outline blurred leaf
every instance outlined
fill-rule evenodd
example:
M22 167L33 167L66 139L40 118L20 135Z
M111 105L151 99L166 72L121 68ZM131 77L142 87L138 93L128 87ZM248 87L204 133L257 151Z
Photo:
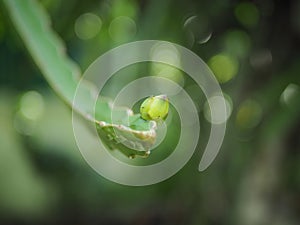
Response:
M125 108L116 108L116 110L121 112L129 118L130 123L126 123L126 118L121 119L118 124L111 123L109 119L115 110L111 106L111 100L107 99L104 101L102 100L97 102L95 117L90 108L97 99L97 89L93 84L87 81L82 82L81 89L77 94L81 100L73 104L73 99L75 95L77 86L80 79L80 70L74 61L68 58L65 52L65 48L62 42L56 34L50 29L50 20L44 9L34 0L27 1L19 0L5 0L4 2L10 14L12 20L16 28L33 58L36 63L51 86L61 97L79 113L88 120L96 123L100 134L111 148L123 149L127 155L132 155L132 150L124 146L122 143L129 143L137 148L145 154L154 142L156 137L155 129L156 127L155 123L144 121L132 113L131 109ZM118 139L115 131L118 131Z
M22 144L20 136L17 134L15 129L10 125L14 123L13 111L14 109L14 97L9 92L0 93L0 153L1 154L0 161L0 175L1 179L0 188L0 208L11 213L24 217L29 217L44 213L46 209L57 200L57 190L51 181L49 181L40 175L31 161L30 157L24 145Z

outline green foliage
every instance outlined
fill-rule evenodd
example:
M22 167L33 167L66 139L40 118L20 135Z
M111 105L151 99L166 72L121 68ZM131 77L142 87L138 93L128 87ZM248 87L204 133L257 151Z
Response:
M92 0L88 1L74 0L3 0L0 4L0 34L0 224L141 224L203 225L214 224L226 225L245 224L282 224L297 225L300 218L296 199L300 199L300 159L299 155L300 109L300 51L299 46L300 22L300 1L204 1L188 0L184 1ZM158 64L132 65L117 72L106 84L96 105L95 119L92 111L85 107L91 103L82 101L76 106L86 124L83 135L89 137L89 127L96 125L99 129L99 135L112 150L112 156L134 166L150 165L161 161L171 155L180 137L180 117L172 106L165 122L167 126L166 136L160 143L160 126L156 131L158 145L147 160L140 158L133 160L126 158L123 154L133 158L137 153L146 158L147 151L134 151L125 146L123 140L134 140L135 146L146 150L155 139L146 139L140 135L153 129L155 124L144 120L127 108L113 106L108 96L113 99L117 92L132 80L149 75L162 76L181 85L193 100L198 111L201 127L199 142L194 156L182 170L170 179L158 184L145 187L127 187L110 182L91 170L79 152L74 138L71 113L67 105L54 95L46 83L45 78L69 106L81 74L77 65L65 55L66 48L50 28L49 18L37 2L44 6L52 19L52 26L67 45L68 54L85 70L98 56L119 44L134 40L155 39L170 41L187 47L211 66L226 96L229 111L226 134L220 153L209 169L199 173L197 168L212 126L207 100L199 87L180 71L172 68L165 70ZM86 81L83 85L82 98L94 102L94 87ZM93 14L95 24L88 23L85 16ZM45 77L42 76L31 61L32 56ZM135 113L140 110L137 103L133 108ZM27 55L22 40L29 51ZM117 139L115 130L121 135ZM111 111L114 116L112 125ZM100 24L96 31L92 29Z
M34 60L51 86L70 106L88 120L96 124L100 135L109 147L113 148L121 149L126 155L131 156L134 154L141 155L149 154L148 150L154 144L156 136L155 130L156 126L155 123L146 121L137 116L128 108L113 108L111 100L106 98L102 98L98 101L93 93L97 93L96 87L91 83L87 81L82 82L81 89L78 94L80 101L73 102L77 86L80 79L80 71L77 64L65 55L65 48L59 37L52 31L50 26L51 22L45 10L35 1L11 0L4 0L5 3L16 28ZM122 145L122 142L131 143L136 148L140 151L134 151ZM88 106L96 101L95 116L90 110ZM115 115L114 110L117 111L119 118L111 122L111 114ZM116 129L118 133L116 136Z

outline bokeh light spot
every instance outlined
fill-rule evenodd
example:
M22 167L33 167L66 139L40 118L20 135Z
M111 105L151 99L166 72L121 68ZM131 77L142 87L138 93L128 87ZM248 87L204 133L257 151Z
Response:
M234 31L230 31L226 34L224 42L226 50L226 51L235 56L238 57L242 58L247 56L251 47L251 41L249 35L245 32L241 30L232 30Z
M292 83L288 85L282 93L280 97L280 101L283 105L292 106L297 97L298 96L299 96L300 91L300 87L297 85Z
M253 68L257 70L259 70L267 68L272 64L272 53L267 49L262 49L258 51L257 51L252 54L251 53L250 59L250 63Z
M75 32L79 39L86 40L93 38L98 34L101 29L102 24L102 20L96 15L91 13L86 13L77 18L77 19L74 26Z
M237 19L240 23L246 27L251 28L257 25L259 20L259 12L257 8L253 3L249 2L243 2L239 4L238 4L235 9L235 15Z
M222 83L224 83L230 80L237 74L239 65L237 59L234 57L230 55L223 53L225 54L219 54L212 57L208 62L208 64L214 74L219 82Z
M134 37L136 33L136 24L134 20L129 17L125 16L120 16L116 18L110 23L109 29L109 33L111 38L118 43L127 41Z
M21 97L20 102L20 111L24 117L31 120L35 120L39 119L42 115L44 111L44 101L42 95L35 91L31 91L27 92Z
M205 119L209 122L213 124L221 124L227 121L231 114L232 110L232 103L231 99L228 95L224 95L224 98L220 96L214 96L208 99L209 100L205 102L203 109ZM226 111L223 111L224 107L224 103ZM214 114L211 113L214 112ZM213 114L213 118L212 116Z
M212 29L208 18L207 18L203 15L201 16L193 15L189 17L184 21L183 27L186 33L186 36L188 40L190 46L193 46L194 43L203 44L209 41L212 35Z
M181 71L177 68L163 63L158 63L155 62L151 63L151 73L155 75L156 76L162 77L170 80L178 84L180 86L175 87L171 87L173 88L172 90L168 90L169 92L175 94L182 90L181 89L180 87L183 87L185 82L184 77ZM164 43L162 44L154 45L150 53L151 59L155 61L162 61L167 62L174 65L180 65L180 56L178 51L174 45L168 43ZM157 86L163 93L166 87L166 86L158 82Z
M258 125L261 120L262 114L262 109L258 102L254 101L256 100L249 99L247 100L245 100L239 107L236 117L236 122L237 126L243 129L248 129L253 128Z
M150 54L152 60L159 61L167 62L173 64L179 64L180 62L180 56L178 52L178 51L174 45L167 43L161 43L153 46L153 47Z

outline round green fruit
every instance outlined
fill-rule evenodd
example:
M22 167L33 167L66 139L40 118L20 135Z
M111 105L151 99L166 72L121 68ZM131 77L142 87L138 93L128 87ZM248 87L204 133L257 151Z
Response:
M163 120L167 117L169 109L169 101L166 95L160 95L156 96L153 96L148 98L141 104L140 111L141 117L146 120L155 120L153 121Z

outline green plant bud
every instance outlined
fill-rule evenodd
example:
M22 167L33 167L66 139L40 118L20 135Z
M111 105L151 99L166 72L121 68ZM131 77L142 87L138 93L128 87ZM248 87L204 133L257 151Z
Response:
M148 98L141 104L140 111L141 117L145 120L153 120L157 121L159 120L163 120L167 117L169 108L169 101L166 95L160 95L158 96L153 96Z

